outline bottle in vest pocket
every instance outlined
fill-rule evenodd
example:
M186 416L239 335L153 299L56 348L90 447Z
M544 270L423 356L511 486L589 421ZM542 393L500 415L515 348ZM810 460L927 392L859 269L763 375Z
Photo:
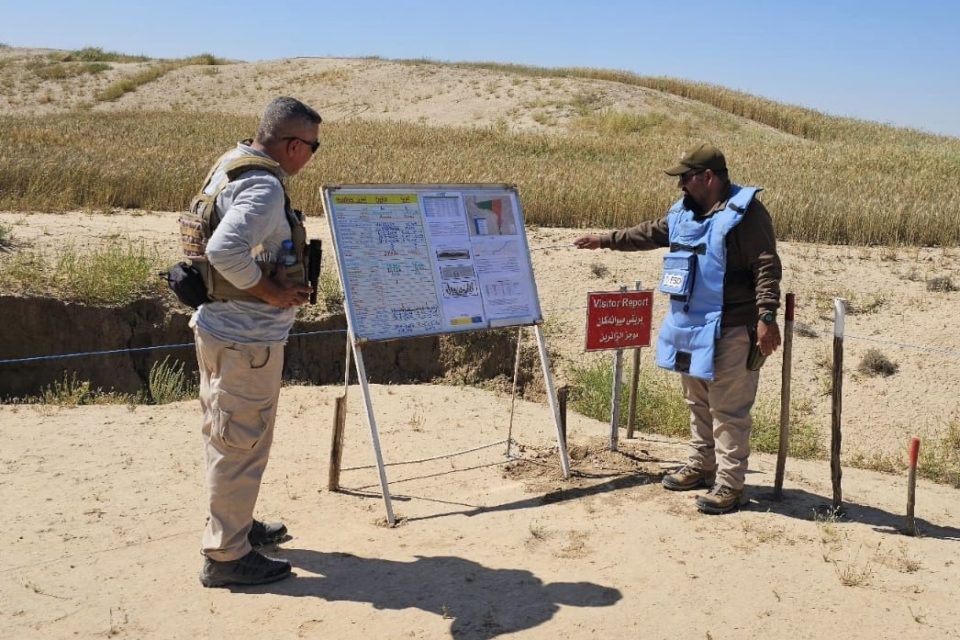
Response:
M296 265L297 261L297 257L294 250L294 244L292 240L288 239L282 242L281 246L279 262L282 266L289 267Z

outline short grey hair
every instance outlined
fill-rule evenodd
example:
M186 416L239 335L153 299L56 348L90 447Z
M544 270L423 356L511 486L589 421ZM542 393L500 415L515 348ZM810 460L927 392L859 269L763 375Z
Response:
M259 143L265 145L274 143L280 140L290 129L299 125L319 125L322 121L321 116L312 108L297 99L285 96L274 99L266 108L262 116L254 139Z

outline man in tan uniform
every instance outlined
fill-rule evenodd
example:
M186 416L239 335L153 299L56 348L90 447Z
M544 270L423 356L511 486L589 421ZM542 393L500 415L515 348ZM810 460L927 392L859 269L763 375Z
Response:
M209 267L207 279L214 279L224 294L200 306L192 318L200 375L200 400L203 411L203 434L209 507L202 549L205 558L199 579L205 587L273 582L291 575L289 562L265 557L252 547L283 540L287 527L253 520L253 512L272 442L283 364L284 346L299 306L308 301L311 288L276 274L284 253L297 240L305 237L299 213L290 207L282 180L299 172L317 152L320 117L316 111L296 99L283 97L273 100L264 112L254 140L242 143L221 157L204 184L204 193L214 197L219 222L206 244L205 258ZM302 250L297 248L297 261L303 261Z
M662 218L603 235L586 235L574 241L578 248L629 251L668 248L660 290L670 295L670 310L658 335L657 365L680 373L683 393L691 412L691 443L687 464L662 479L664 488L679 491L706 487L710 491L697 499L698 510L712 515L732 511L745 502L744 484L750 449L751 409L756 397L761 359L777 349L781 341L776 315L779 304L782 269L770 214L755 196L759 189L739 186L729 180L725 158L717 148L703 142L689 150L665 173L676 177L683 196Z

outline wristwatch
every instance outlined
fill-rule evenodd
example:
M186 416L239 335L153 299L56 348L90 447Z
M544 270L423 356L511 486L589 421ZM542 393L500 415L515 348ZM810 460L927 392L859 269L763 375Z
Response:
M759 320L765 324L770 325L775 323L776 319L775 312L767 310L759 315Z

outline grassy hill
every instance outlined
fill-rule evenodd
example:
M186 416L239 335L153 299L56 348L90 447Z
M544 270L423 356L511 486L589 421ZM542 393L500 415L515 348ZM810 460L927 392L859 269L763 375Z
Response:
M554 226L621 227L659 216L677 196L676 185L660 171L693 142L707 138L725 150L735 181L766 187L763 198L773 214L780 238L824 243L957 246L960 239L960 139L823 114L711 85L597 69L545 69L512 65L369 59L293 59L256 63L226 62L207 55L178 60L148 60L92 49L70 52L5 49L0 55L0 208L23 210L139 208L166 210L184 209L209 164L225 147L252 133L258 112L274 95L296 95L324 114L323 146L316 160L291 184L294 199L308 212L320 212L320 185L347 182L507 182L519 185L528 222Z

